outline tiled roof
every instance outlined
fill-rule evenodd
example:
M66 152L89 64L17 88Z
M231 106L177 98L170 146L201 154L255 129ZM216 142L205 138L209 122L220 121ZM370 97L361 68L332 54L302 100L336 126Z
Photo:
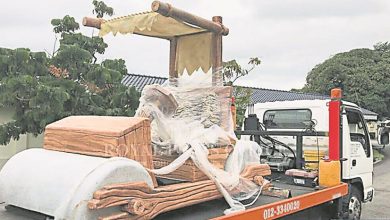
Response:
M251 88L253 93L251 98L253 103L259 103L281 101L308 100L323 100L331 98L328 96L318 94L314 94L298 92L279 90L261 88L247 87L246 88ZM127 86L134 86L137 90L137 91L141 92L143 88L147 85L156 84L162 84L166 82L168 78L162 77L150 76L146 75L132 74L128 74L122 79L122 83ZM377 113L370 111L366 109L362 108L363 115L377 115Z
M160 85L164 83L167 79L168 78L162 77L153 76L134 74L127 74L122 80L122 84L126 85L127 86L134 86L137 91L142 92L143 88L147 85L158 84Z
M259 88L247 87L252 89L253 93L251 99L252 99L252 103L262 103L267 102L284 101L305 100L314 100L318 99L320 100L329 99L329 96L326 96L318 94L314 94L298 92L279 90L269 89Z
M244 88L249 88L253 90L252 101L254 103L258 103L278 101L303 100L326 99L330 97L322 95L296 92L287 91L270 89L249 87ZM132 74L128 74L122 79L122 83L127 86L134 86L140 93L146 85L157 84L162 84L166 82L168 78L162 77L150 76L146 75Z

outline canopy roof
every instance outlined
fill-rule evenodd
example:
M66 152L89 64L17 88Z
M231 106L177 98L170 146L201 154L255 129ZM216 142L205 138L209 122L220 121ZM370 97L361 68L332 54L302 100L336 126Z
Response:
M97 18L91 18L85 17L83 20L83 25L100 29L99 36L104 36L111 33L115 36L118 32L122 34L134 34L170 40L169 73L170 79L178 78L186 70L190 75L197 70L201 70L206 73L212 69L216 73L222 66L222 36L228 35L229 29L222 24L222 16L213 16L211 21L176 8L167 3L157 1L152 2L152 11L133 14L108 20ZM218 77L213 72L213 82L217 82Z
M199 69L206 73L209 71L212 65L211 56L211 32L205 29L188 24L182 21L167 17L155 12L144 12L121 17L101 22L99 35L103 36L111 33L115 36L118 32L122 34L135 34L166 39L177 38L176 59L176 68L179 75L182 75L185 69L189 75L190 74Z
M199 33L208 32L208 31L199 27L193 26L181 21L173 19L174 18L167 17L155 12L141 12L143 13L138 13L116 18L102 22L100 31L99 35L103 36L111 32L115 36L118 32L122 34L136 34L160 38L168 39L174 37Z

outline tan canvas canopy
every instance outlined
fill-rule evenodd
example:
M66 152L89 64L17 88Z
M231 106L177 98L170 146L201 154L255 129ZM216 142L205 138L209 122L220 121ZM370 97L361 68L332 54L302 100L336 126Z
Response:
M125 34L134 34L165 39L170 40L170 79L175 78L183 74L185 70L190 74L200 69L207 74L213 66L213 72L217 69L222 66L222 35L228 35L228 29L222 25L222 17L213 17L213 21L207 20L175 8L166 3L155 1L152 5L152 12L147 12L139 13L107 20L92 18L84 18L83 23L86 26L96 27L100 29L99 36L104 36L110 33L114 35L118 33Z
M116 35L117 33L126 34L135 34L166 39L177 38L176 61L177 70L179 75L183 74L185 68L189 75L200 68L201 68L203 72L208 72L211 67L211 33L205 29L190 25L184 22L167 17L155 12L142 12L144 13L139 13L104 21L101 24L99 35L103 36L109 33Z
M169 39L173 37L199 33L208 31L204 29L194 26L189 25L184 22L176 20L172 18L163 16L158 13L154 12L144 12L142 13L133 14L126 16L116 18L102 22L99 35L103 36L111 32L115 35L119 32L119 33L124 34L134 34L132 33L153 37Z

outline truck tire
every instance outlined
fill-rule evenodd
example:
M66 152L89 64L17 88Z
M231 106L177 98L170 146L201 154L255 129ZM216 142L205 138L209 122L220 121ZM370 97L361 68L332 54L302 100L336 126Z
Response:
M355 220L359 220L361 216L362 208L362 194L358 187L354 186L355 185L350 185L350 192L347 198L343 200L343 212L344 214L343 219Z

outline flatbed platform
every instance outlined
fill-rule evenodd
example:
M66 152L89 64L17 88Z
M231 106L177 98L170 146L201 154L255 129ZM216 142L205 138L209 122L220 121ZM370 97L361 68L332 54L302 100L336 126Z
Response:
M205 219L260 219L272 219L281 217L285 214L293 213L297 213L293 219L313 219L320 216L324 219L329 219L333 213L330 213L329 210L323 207L314 208L317 206L327 201L330 201L346 194L348 190L346 184L342 184L339 186L323 189L313 188L277 182L273 182L274 186L285 189L290 189L291 191L292 198L286 199L262 195L259 198L252 206L247 207L246 211L229 216L225 216L223 213L224 210L229 208L228 204L222 199L215 200L183 208L162 214L155 218L159 220L170 219L174 220L183 218L192 220ZM284 204L297 204L299 205L291 208L292 210L280 212L277 207ZM300 217L299 213L309 207L314 207L311 213L306 213ZM313 202L308 204L307 200Z
M325 189L319 189L308 187L293 185L275 181L273 183L275 187L291 190L292 199L285 199L269 196L261 195L254 205L247 207L247 210L241 213L236 213L227 217L223 213L224 210L230 208L223 198L175 210L161 214L154 219L163 220L167 219L171 220L182 219L190 220L209 219L260 219L273 219L285 216L284 218L297 219L314 219L317 217L322 217L319 219L329 219L331 214L328 210L317 206L345 195L348 191L347 184L341 184L337 186ZM45 219L45 217L33 212L29 213L27 211L15 210L6 211L4 207L6 204L0 204L0 219L5 220L16 220ZM309 207L313 207L308 214L307 212ZM306 212L303 214L299 216L300 212ZM289 214L295 213L293 217ZM325 218L328 214L329 218Z
M186 220L212 219L217 217L224 216L223 211L229 207L225 200L223 198L183 208L165 213L159 215L154 219L161 220L167 220L165 219L176 220L183 219L184 216ZM316 191L312 188L282 183L275 182L273 186L285 189L291 189L291 193L293 197L297 196L302 195ZM251 206L246 209L248 209L265 205L284 200L285 199L275 197L260 195L259 199ZM243 203L245 204L245 200Z

